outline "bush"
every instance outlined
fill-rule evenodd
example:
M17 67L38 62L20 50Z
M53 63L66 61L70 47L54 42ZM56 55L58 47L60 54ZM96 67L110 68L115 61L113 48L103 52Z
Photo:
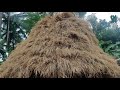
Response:
M111 55L112 56L114 56L116 58L120 58L120 42L116 42L114 45L111 41L104 42L106 41L100 41L100 46L104 51L105 52Z
M1 65L3 61L0 61L0 65Z
M99 40L108 41L112 41L112 43L116 43L116 42L120 41L120 30L115 30L107 29L109 30L104 29L106 30L102 30L102 33L101 31L98 35L97 33L97 37Z

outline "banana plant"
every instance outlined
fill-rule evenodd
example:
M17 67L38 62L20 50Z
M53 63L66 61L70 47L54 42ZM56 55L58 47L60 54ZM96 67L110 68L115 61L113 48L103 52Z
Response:
M114 43L116 44L112 43L112 41L102 41L102 39L99 43L101 44L99 44L100 46L103 50L103 51L116 58L120 58L120 42L118 42Z

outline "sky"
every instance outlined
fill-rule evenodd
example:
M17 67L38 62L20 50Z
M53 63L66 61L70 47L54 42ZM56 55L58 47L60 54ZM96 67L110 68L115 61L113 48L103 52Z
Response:
M120 12L87 12L87 14L85 16L91 15L92 13L96 13L95 14L98 19L99 22L99 19L106 19L107 22L111 21L110 20L110 16L113 15L117 15L119 19L120 17ZM120 21L117 22L118 27L120 27Z
M120 17L120 12L87 12L86 16L93 14L91 13L96 13L97 18L100 19L106 19L106 21L110 21L110 15L118 15L116 16Z

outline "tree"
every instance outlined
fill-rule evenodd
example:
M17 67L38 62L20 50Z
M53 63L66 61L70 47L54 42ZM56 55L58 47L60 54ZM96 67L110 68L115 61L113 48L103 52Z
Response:
M96 18L95 14L92 14L87 16L87 21L89 21L92 26L93 30L93 31L96 35L97 29L97 23L98 25L97 16Z
M29 34L33 26L46 15L47 15L46 12L26 12L26 16L25 19L21 20L21 26L25 29L27 34Z
M80 18L84 18L84 17L86 13L87 12L77 12Z
M4 61L5 59L11 52L16 46L16 44L21 42L22 40L27 38L27 34L29 33L31 29L35 24L36 22L46 15L46 12L22 12L18 13L14 12L3 12L1 32L0 35L1 33L0 44L0 59L1 57Z
M118 17L116 15L112 15L110 16L111 20L110 22L111 24L111 28L114 30L118 29L117 20L118 22Z
M1 31L1 37L0 46L2 59L5 59L7 56L7 52L9 54L16 46L17 42L18 43L25 38L26 38L26 35L24 29L22 28L20 23L18 22L21 17L20 14L22 13L16 14L15 14L12 12L3 12L2 24ZM17 19L16 17L17 15Z
M0 12L0 31L1 31L2 19L2 12Z
M1 31L2 23L3 12L0 12L0 58L4 58L2 59L4 60L6 56L5 51L3 47L3 43L4 43L2 39L1 40L2 29Z
M87 12L74 12L78 17L83 18L84 18L84 17ZM47 12L47 14L51 16L52 15L55 13L59 13L57 12Z
M115 15L111 15L110 17L111 19L111 23L117 23L118 19L119 18Z
M10 24L10 12L7 12L7 16L8 14L7 19L7 46L9 49L9 39L10 29L9 31L10 27L9 28Z

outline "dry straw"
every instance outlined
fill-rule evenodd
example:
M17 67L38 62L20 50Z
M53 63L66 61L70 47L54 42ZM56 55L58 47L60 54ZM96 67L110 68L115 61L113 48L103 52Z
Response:
M16 49L12 52L5 62L0 66L0 77L3 78L115 78L120 77L120 69L116 62L112 57L105 53L100 49L98 45L98 41L93 33L90 29L86 21L83 20L78 18L72 13L69 12L65 13L66 12L58 14L52 16L48 16L43 19L43 20L38 22L32 30L28 38L17 45Z

